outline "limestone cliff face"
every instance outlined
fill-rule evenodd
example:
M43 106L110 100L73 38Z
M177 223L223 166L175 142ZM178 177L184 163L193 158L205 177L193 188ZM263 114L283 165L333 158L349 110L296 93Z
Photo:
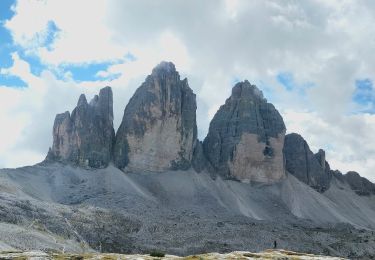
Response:
M121 170L160 172L170 170L186 170L192 166L196 172L208 171L212 177L219 175L226 178L249 182L274 183L284 178L288 172L319 192L323 192L330 188L331 181L339 181L350 187L356 193L361 196L375 195L375 184L353 171L343 175L339 170L331 170L326 158L324 150L319 150L315 155L310 149L307 143L300 135L292 133L285 136L285 125L281 116L272 104L268 103L258 88L247 81L238 83L233 87L231 95L216 113L210 124L208 135L203 142L197 141L196 108L196 98L186 79L181 79L172 62L162 62L157 66L137 90L126 106L122 122L116 134L113 128L113 95L110 87L105 87L88 103L84 94L80 96L76 107L71 114L67 111L56 116L53 128L53 144L48 153L45 161L57 161L71 164L86 168L105 168L112 160Z
M194 149L197 143L196 110L196 99L195 95L188 85L187 79L181 80L179 74L176 70L174 64L169 62L162 62L152 70L152 74L147 77L145 81L137 90L129 102L125 109L123 119L116 135L116 141L114 151L114 161L117 167L133 171L141 170L150 171L163 171L173 169L186 169L190 167L192 162Z
M70 163L85 167L99 168L106 167L110 161L111 157L115 134L113 127L113 95L110 87L106 87L100 90L99 96L97 95L88 103L84 94L81 95L78 102L77 107L73 110L71 116L68 111L56 116L53 128L53 144L47 156L47 160L61 161Z
M213 171L227 178L234 178L246 182L254 181L255 182L272 183L280 180L285 176L283 150L285 130L286 130L282 117L272 104L268 103L258 88L246 81L235 84L232 90L232 94L220 108L211 121L208 134L203 143L203 149L206 156L213 169Z
M329 188L331 179L333 174L328 164L325 159L325 152L320 149L318 153L314 154L310 149L306 141L298 134L292 133L285 136L284 153L286 161L286 170L292 174L296 177L301 181L307 184L319 192L323 192Z

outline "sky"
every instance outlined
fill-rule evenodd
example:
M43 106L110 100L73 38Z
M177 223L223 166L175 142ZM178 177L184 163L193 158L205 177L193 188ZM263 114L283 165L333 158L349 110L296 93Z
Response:
M375 182L375 92L373 83L375 70L375 2L362 0L282 0L204 0L128 0L0 0L0 168L31 165L43 160L52 142L52 128L55 115L74 108L80 94L85 93L90 99L103 87L108 85L113 88L115 128L119 126L125 106L137 87L142 83L153 67L163 60L174 62L182 78L187 76L190 86L197 95L197 118L199 138L204 139L211 119L219 107L230 94L232 86L237 82L246 79L260 88L269 102L273 103L283 116L288 133L297 132L305 138L313 152L324 149L331 168L345 172L353 170Z

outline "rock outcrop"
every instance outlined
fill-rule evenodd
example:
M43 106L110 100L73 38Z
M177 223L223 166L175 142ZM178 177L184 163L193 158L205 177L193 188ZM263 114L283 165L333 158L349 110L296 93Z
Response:
M307 184L319 192L323 192L329 188L332 176L330 168L328 164L325 159L325 153L321 148L317 154L315 154L310 150L309 146L300 134L292 133L285 136L284 153L286 164L285 163L287 172L291 173L301 181Z
M320 149L316 154L311 151L306 141L298 134L293 133L285 136L286 129L282 117L272 104L268 103L259 89L247 81L237 83L233 88L231 95L216 113L210 124L209 131L204 141L200 142L197 138L196 111L196 97L189 85L186 78L182 80L173 63L169 62L160 62L137 90L126 106L122 122L116 134L113 128L113 95L110 87L105 87L88 103L84 94L80 96L76 107L71 114L67 111L56 116L53 128L53 144L49 151L45 161L55 161L67 163L87 168L103 168L108 166L111 161L120 169L128 171L142 171L161 172L171 170L186 170L193 167L196 172L207 171L214 177L218 175L228 179L234 179L247 182L274 183L284 178L288 172L319 192L324 192L330 187L332 179L345 183L360 196L375 195L375 184L355 172L351 171L344 175L338 170L331 170L326 158L324 150Z
M198 171L198 173L206 169L209 165L207 161L206 157L203 150L203 146L202 142L197 140L196 144L194 149L192 162L192 166L197 173Z
M246 182L253 182L272 183L280 180L285 176L283 152L284 141L284 137L286 129L282 117L272 104L268 103L259 89L247 81L236 83L232 90L232 94L220 108L211 121L208 134L203 143L203 148L207 159L211 165L214 172L219 174L226 178L232 178Z
M67 112L60 114L56 116L53 128L53 144L49 151L46 159L49 160L66 162L85 167L99 168L106 167L110 161L113 147L115 134L113 127L113 95L110 87L105 87L88 103L84 94L80 96L77 106L71 113Z
M371 182L367 179L363 177L360 176L357 172L353 171L350 171L343 175L344 179L350 186L353 191L355 191L358 195L363 196L375 195L375 184Z
M116 141L114 151L114 159L115 165L121 169L126 169L130 171L154 171L156 172L168 170L187 169L191 166L195 146L197 142L196 109L196 99L195 95L189 86L187 79L181 80L179 74L176 70L174 64L169 62L162 62L152 70L152 74L148 76L143 84L138 88L126 107L124 113L123 119L116 136Z

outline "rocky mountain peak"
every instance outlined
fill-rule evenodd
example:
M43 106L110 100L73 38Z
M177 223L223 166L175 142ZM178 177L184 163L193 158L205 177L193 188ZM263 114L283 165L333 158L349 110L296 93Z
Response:
M88 104L84 94L80 95L76 108L73 110L71 116L68 111L62 114L56 116L53 128L53 144L47 156L47 160L61 161L86 167L101 168L107 166L111 159L112 149L114 140L113 117L113 97L111 87L107 87L100 90L99 96L95 96Z
M204 152L208 160L213 167L213 171L219 173L225 177L238 179L244 181L249 181L271 183L280 180L285 176L284 167L284 160L282 151L284 143L285 125L281 116L272 104L268 103L259 89L246 80L236 84L232 90L232 94L220 108L211 121L208 134L203 143Z
M81 94L78 101L77 106L77 107L80 106L87 106L88 104L85 94Z
M107 87L101 89L99 93L99 98L98 102L100 110L100 114L104 116L104 118L108 119L109 121L113 121L113 95L111 87L107 86Z
M147 76L145 82L138 88L126 107L121 125L116 135L116 142L114 152L114 160L116 165L120 168L129 170L162 171L172 169L186 169L190 167L192 161L194 149L197 142L196 137L197 133L196 120L196 98L186 79L181 80L179 75L175 68L174 64L170 62L162 62L152 70L151 75Z
M318 161L320 165L323 169L324 171L326 167L326 158L325 151L323 149L319 149L319 150L315 155L315 157Z
M238 82L232 89L231 99L257 99L264 100L263 94L262 91L258 89L255 85L251 85L249 81L247 80L242 81L244 82Z
M284 148L284 154L286 162L286 170L290 173L296 177L301 181L307 184L319 192L323 192L329 188L331 179L333 175L328 164L325 159L325 152L321 149L315 154L310 150L309 146L302 136L296 133L286 134Z
M332 180L335 179L350 186L351 189L360 196L369 196L375 194L375 184L371 182L354 171L350 171L343 175L339 170L331 170L330 166L326 159L325 151L321 149L315 154L310 150L309 146L305 140L300 134L292 133L285 136L284 150L285 162L287 172L295 176L299 180L305 183L316 190L322 193L330 188Z
M343 176L345 181L350 185L351 189L357 193L359 195L364 196L375 195L375 184L371 182L367 179L363 177L360 176L358 172L353 171L349 171Z
M152 75L165 75L178 74L178 72L176 70L175 66L172 62L162 61L162 62L158 64L158 65L154 67L152 71Z

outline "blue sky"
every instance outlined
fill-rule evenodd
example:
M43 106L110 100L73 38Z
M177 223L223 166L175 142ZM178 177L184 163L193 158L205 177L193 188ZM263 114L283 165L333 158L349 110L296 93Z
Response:
M0 3L0 69L10 68L13 63L12 57L12 53L17 53L25 60L31 65L31 70L34 75L39 75L41 71L45 68L38 58L32 55L25 55L25 50L13 42L12 36L10 31L5 27L5 21L11 19L14 14L11 6L15 4L15 0L2 0ZM27 83L24 82L20 77L13 75L7 75L0 73L0 86L7 87L13 87L17 88L21 87L27 87ZM52 39L49 40L52 41Z
M363 79L361 80L356 80L355 85L356 86L355 91L353 95L353 101L359 105L360 105L360 110L359 112L365 113L369 113L374 114L375 112L375 94L373 86L373 82L369 79Z
M13 0L1 0L0 5L0 68L9 68L13 65L12 53L17 53L20 57L30 65L31 73L38 77L43 70L50 70L58 79L63 80L68 74L75 82L94 81L105 81L117 79L122 74L116 73L103 76L97 73L105 71L114 64L120 64L126 61L133 61L137 58L129 52L121 59L121 57L115 61L111 60L98 62L90 62L71 64L64 63L51 68L50 64L43 63L38 55L28 52L28 50L17 44L13 41L11 33L5 26L5 21L11 19L14 14L12 7L16 2ZM355 87L352 97L352 102L358 105L356 110L350 112L371 113L375 113L374 98L374 91L371 79L357 79L352 83ZM292 72L284 71L280 71L275 77L277 82L289 92L297 92L300 98L304 98L306 89L312 87L314 83L297 84L295 80ZM61 30L53 20L49 20L46 25L46 35L40 43L50 51L53 51L53 44L56 38L60 37ZM27 87L27 83L18 76L0 73L0 86L19 88ZM268 99L272 101L277 100L265 85L264 91L268 93ZM233 75L232 83L240 81L242 77Z
M374 91L375 45L373 39L375 32L375 11L371 1L286 1L262 0L175 1L149 0L108 0L104 1L80 0L75 1L27 0L0 0L0 121L3 133L0 137L0 167L12 167L35 163L43 159L52 141L51 130L55 114L74 108L80 94L85 93L89 99L103 86L110 85L114 92L115 128L119 125L125 105L135 91L156 64L163 60L174 62L182 77L187 77L190 85L197 96L197 119L199 138L204 139L210 121L220 105L224 103L235 83L246 79L260 88L266 98L276 106L284 118L288 132L300 133L315 152L320 148L327 149L327 157L332 167L343 171L356 170L366 176L374 176L372 171L375 167L375 140L372 135L375 130L375 96Z
M278 83L279 83L284 87L286 91L291 92L297 92L301 97L301 98L305 97L306 93L306 90L315 86L312 82L297 83L295 80L293 73L289 72L282 72L278 74L277 74L276 78Z
M354 108L348 105L349 113L366 113L375 114L375 93L372 80L366 78L364 79L356 79L353 83L354 87L352 96L351 101L355 104ZM295 82L292 72L281 72L276 77L278 82L284 87L286 91L291 92L297 92L299 97L302 99L306 97L306 90L314 87L314 83L305 83L301 85Z
M11 7L15 0L4 0L0 2L0 68L6 68L11 66L13 62L12 59L11 54L17 50L16 46L13 44L11 35L9 31L4 27L4 22L12 17L14 13L11 9ZM26 87L26 83L22 81L19 77L8 75L7 76L0 74L0 84L9 87Z
M112 80L118 78L120 74L119 73L103 76L98 75L98 72L107 70L109 66L127 61L134 61L135 57L128 52L123 58L119 57L117 61L88 62L73 64L66 64L64 63L54 67L47 63L42 62L40 58L29 50L13 42L11 33L5 26L5 21L11 19L14 14L11 7L17 2L14 0L2 0L0 3L0 69L10 68L13 64L12 53L17 53L21 59L25 61L30 65L31 73L38 77L43 70L48 70L55 74L56 78L63 80L67 74L75 81L79 82L86 81L99 81ZM53 20L49 20L46 25L46 30L38 43L50 51L52 51L54 42L59 36L60 30ZM20 88L27 87L27 83L22 80L19 76L4 74L6 73L0 73L0 86L5 87Z

